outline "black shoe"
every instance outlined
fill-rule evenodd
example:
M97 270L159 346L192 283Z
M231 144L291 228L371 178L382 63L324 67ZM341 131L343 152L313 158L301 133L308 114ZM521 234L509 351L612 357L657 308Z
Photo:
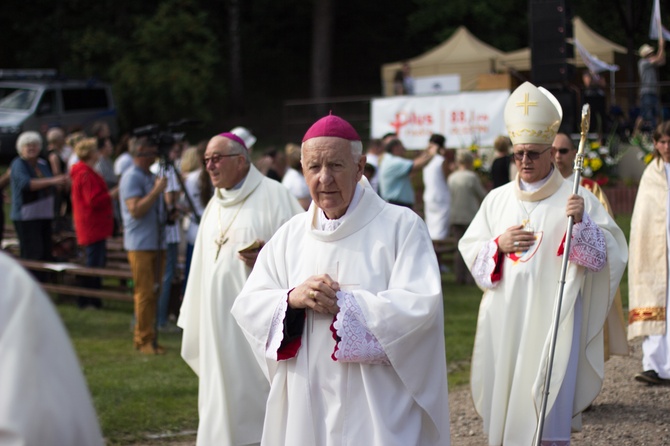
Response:
M665 380L659 377L656 371L652 370L648 370L643 372L636 374L634 378L635 380L641 382L651 385L656 385L665 384L663 383L670 380Z

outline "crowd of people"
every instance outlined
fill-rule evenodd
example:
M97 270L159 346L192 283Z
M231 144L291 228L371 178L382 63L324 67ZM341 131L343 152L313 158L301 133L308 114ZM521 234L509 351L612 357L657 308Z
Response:
M667 332L670 160L670 123L659 124L653 136L657 156L643 175L633 215L629 272L630 316L627 336L618 286L628 259L628 246L602 190L589 179L574 185L575 146L568 135L558 133L563 111L550 92L526 82L511 93L503 114L508 133L497 139L491 188L483 186L469 150L452 150L443 135L432 134L424 149L411 158L395 133L371 140L365 152L360 135L346 120L332 114L319 119L306 132L301 142L253 156L254 136L243 126L218 134L198 146L186 147L180 142L164 150L148 136L124 138L113 161L108 129L74 138L50 130L44 159L41 134L24 132L16 143L19 155L10 166L13 220L24 258L49 260L51 235L64 224L56 217L72 212L74 229L89 266L105 267L107 238L121 233L134 279L134 348L141 354L164 354L155 332L163 326L182 331L181 355L199 378L197 444L313 445L317 444L450 445L449 411L444 329L443 273L433 250L436 242L452 239L459 245L452 268L457 284L475 284L483 290L473 351L471 385L473 400L491 446L515 444L570 445L571 432L581 425L581 414L601 391L604 363L610 354L628 354L627 339L643 336L643 370L634 379L650 385L670 384L670 337ZM183 297L175 328L169 326L168 306L182 243L185 247L185 281L176 288ZM417 208L413 177L423 173L423 208ZM82 299L79 305L99 307L101 301ZM555 314L555 300L561 301L560 314ZM93 279L85 286L100 287Z

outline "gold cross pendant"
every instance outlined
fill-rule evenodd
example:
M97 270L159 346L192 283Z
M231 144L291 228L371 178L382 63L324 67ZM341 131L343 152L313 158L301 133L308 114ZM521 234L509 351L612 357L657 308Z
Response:
M223 238L223 235L222 235L217 239L215 241L216 246L217 244L217 249L215 259L215 261L218 260L218 256L222 247L228 240L228 238Z

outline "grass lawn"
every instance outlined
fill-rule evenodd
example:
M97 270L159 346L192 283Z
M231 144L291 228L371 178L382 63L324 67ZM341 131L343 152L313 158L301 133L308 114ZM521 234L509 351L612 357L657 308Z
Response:
M165 356L142 356L134 350L130 328L133 310L130 303L106 301L103 310L80 310L74 303L66 302L58 304L58 308L73 341L83 367L94 402L103 432L109 445L132 444L150 434L168 434L197 429L197 378L179 355L182 334L160 334L160 343L168 349Z
M165 356L142 356L133 350L131 330L132 306L128 303L106 302L103 310L79 310L70 300L58 303L58 309L73 340L84 370L105 437L110 445L132 444L145 439L148 434L168 434L197 430L197 378L179 356L181 334L161 334L160 343L169 349ZM481 292L477 287L456 285L452 274L443 275L446 349L450 387L467 385L469 381L470 362ZM617 221L627 236L630 228L630 216L618 216ZM624 307L627 308L627 276L625 273L621 285Z

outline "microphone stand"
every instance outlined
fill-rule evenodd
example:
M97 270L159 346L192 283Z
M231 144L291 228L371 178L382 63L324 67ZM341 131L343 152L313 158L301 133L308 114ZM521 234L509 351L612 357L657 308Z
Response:
M534 446L541 446L544 425L546 414L549 392L557 339L559 323L567 270L572 233L574 222L573 216L569 216L567 228L558 290L554 308L554 320L552 328L551 339L547 360L547 367L544 386L542 394L541 405ZM583 169L584 149L589 128L589 124L590 114L589 105L585 104L582 109L581 130L581 135L578 152L574 162L574 173L573 194L577 194L581 181L581 174Z

